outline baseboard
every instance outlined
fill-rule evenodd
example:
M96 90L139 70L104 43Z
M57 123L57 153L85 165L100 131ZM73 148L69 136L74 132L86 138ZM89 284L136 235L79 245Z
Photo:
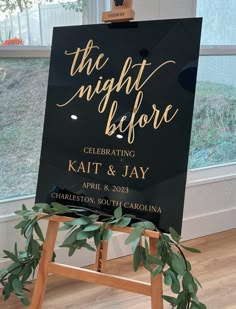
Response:
M236 228L236 208L232 208L230 209L226 209L221 211L210 213L205 214L198 216L186 218L183 219L183 223L182 234L183 240L187 240L196 238L212 234L231 229Z

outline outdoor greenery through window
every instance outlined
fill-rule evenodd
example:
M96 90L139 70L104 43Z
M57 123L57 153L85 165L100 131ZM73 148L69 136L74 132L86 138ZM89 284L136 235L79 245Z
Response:
M196 91L191 139L189 164L189 168L197 168L228 163L236 161L236 77L236 55L234 56L201 56L199 62L197 87Z
M0 58L0 102L1 106L0 119L0 200L28 195L34 195L35 193L41 144L46 94L49 59L39 58ZM232 162L236 162L236 130L235 126L236 114L236 55L227 56L223 55L213 56L200 56L192 133L189 163L189 168L198 168ZM56 1L10 1L0 0L0 48L7 48L11 45L16 45L20 48L24 45L51 45L52 31L53 26L88 23L89 13L88 7L84 6L85 1L79 0L72 2L63 1L64 5ZM208 1L198 0L197 14L204 17L202 44L225 45L236 44L236 22L232 15L236 8L236 0L216 0ZM17 6L7 7L7 3L22 3L22 7ZM24 5L28 7L26 11Z
M41 146L46 94L49 59L0 59L0 102L1 106L0 119L0 196L0 200L15 197L35 194L39 159Z

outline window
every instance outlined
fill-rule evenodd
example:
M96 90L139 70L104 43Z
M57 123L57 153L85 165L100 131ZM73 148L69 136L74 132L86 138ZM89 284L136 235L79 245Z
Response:
M235 17L236 7L236 0L213 0L209 1L203 0L197 0L197 16L203 16L203 24L201 44L204 45L236 45L236 21Z
M233 162L236 162L236 125L235 127L236 116L236 22L235 18L236 4L235 0L217 0L211 1L197 0L197 16L203 16L203 20L201 57L199 63L197 87L191 142L189 168L197 168L216 165Z
M194 115L192 131L189 168L196 168L221 164L236 161L236 128L235 124L236 110L236 56L225 56L201 56L199 62L197 87L195 101Z
M1 166L0 189L0 200L15 197L34 194L36 186L38 167L42 136L47 82L49 59L29 58L24 59L18 58L10 58L8 59L0 59L0 96L1 100L0 127L0 150Z
M5 4L1 4L2 0L0 2L0 42L4 45L21 45L50 46L51 44L53 27L58 26L77 25L90 23L96 23L100 21L101 11L107 7L107 0L75 0L71 2L67 1L51 0L44 0L33 1L34 5L30 6L31 1L14 0L17 8L12 13L6 0ZM23 10L21 11L17 3L21 3Z

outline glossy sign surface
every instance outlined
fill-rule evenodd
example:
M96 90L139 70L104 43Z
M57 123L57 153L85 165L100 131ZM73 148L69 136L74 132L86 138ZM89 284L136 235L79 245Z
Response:
M167 232L170 225L180 232L181 229L191 128L200 40L201 19L184 19L66 27L54 28L42 148L36 199L36 202L50 202L55 201L68 205L82 206L110 213L117 207L121 206L124 212L153 221L162 230Z

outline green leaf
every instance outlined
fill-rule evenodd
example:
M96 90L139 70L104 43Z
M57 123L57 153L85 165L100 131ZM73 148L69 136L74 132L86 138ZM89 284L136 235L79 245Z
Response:
M135 222L134 224L133 222L131 226L135 228L138 227L144 228L145 229L143 222Z
M158 238L157 243L157 247L158 251L163 247L164 243L162 238L160 238L162 237Z
M145 251L145 248L144 248L140 246L141 256L141 261L144 267L151 273L152 273L152 269L148 260L148 258Z
M52 202L51 205L53 207L53 211L54 210L62 214L68 213L68 208L65 206L61 204L56 202Z
M109 240L112 236L112 230L110 229L106 229L103 234L102 237L103 241L109 241Z
M15 214L20 215L25 217L26 216L36 215L34 214L36 213L32 210L23 210L19 211L15 211Z
M123 208L119 207L115 209L114 214L114 215L116 219L120 219L122 216L122 209Z
M1 278L7 274L8 272L8 270L6 269L4 269L0 271L0 278Z
M17 293L22 293L22 284L20 280L16 278L12 281L12 286L16 294Z
M201 284L196 277L193 276L193 278L197 285L202 288Z
M149 246L146 236L145 238L145 252L147 259L149 256Z
M181 238L181 236L171 227L170 226L169 231L170 233L172 238L175 242L179 243L179 242Z
M34 225L34 229L37 235L42 242L44 242L44 237L40 227L37 221L36 223L35 221Z
M178 278L177 278L175 273L169 269L169 272L168 273L171 277L172 281L171 288L172 292L177 294L178 292L179 294L180 288L180 284Z
M59 228L58 231L63 231L71 229L71 226L69 225L64 224L64 225Z
M32 235L28 236L27 235L25 246L25 251L28 251L31 243L32 237Z
M94 249L96 248L94 248L90 245L87 243L85 243L84 246L85 248L93 252L97 251Z
M22 304L25 306L29 306L30 305L30 301L26 298L25 297L21 299Z
M80 229L77 229L75 230L71 233L69 235L64 241L62 245L69 245L75 242L76 241L76 237L79 230Z
M73 255L77 248L75 245L71 245L69 248L68 256L71 257Z
M7 258L9 258L13 261L17 262L18 261L18 257L13 254L14 253L7 251L9 250L3 250L3 251Z
M188 291L192 294L196 293L195 289L194 288L193 284L188 284Z
M51 208L49 204L43 203L38 203L34 205L36 206L35 207L41 210L41 209L45 211L50 212L51 210Z
M67 225L87 225L90 221L90 219L86 217L82 217L80 218L66 222L64 223Z
M7 272L11 272L16 268L20 267L22 265L18 262L16 262L12 263L12 264L8 266L7 270L9 271Z
M165 285L170 286L172 285L172 277L170 273L169 274L169 270L168 270L164 272L164 281Z
M19 264L18 267L17 267L11 271L11 274L13 275L20 276L18 275L22 272L23 266L23 265Z
M187 266L187 270L190 272L192 268L191 263L187 260L186 259Z
M26 220L22 220L22 221L18 223L15 227L15 229L21 229L19 228L26 227L24 226L28 223L27 222Z
M87 231L94 231L100 229L100 225L98 224L91 224L93 225L89 225L84 228L85 233Z
M31 244L32 251L32 255L36 256L35 257L35 258L40 259L40 254L41 256L40 249L40 245L36 240L32 239Z
M180 275L183 276L185 273L186 272L185 265L182 259L175 253L174 252L171 256L171 265L174 271Z
M139 239L142 235L144 231L144 227L140 226L137 226L133 231L128 237L125 241L125 243L126 245L131 243L137 239Z
M25 285L25 282L30 276L32 272L32 269L30 264L27 264L24 269L23 278L22 276L22 281Z
M99 220L99 215L93 214L89 216L89 219L93 222L95 222Z
M4 301L8 300L8 299L10 296L12 292L12 288L11 283L9 283L9 282L4 285L3 293L4 297Z
M177 299L176 298L165 295L162 295L162 298L168 302L172 305L177 305Z
M17 243L15 243L14 248L14 253L17 258L19 254L18 253Z
M185 291L184 290L182 291L178 294L177 299L178 304L184 301L185 301L186 295L185 296Z
M141 261L141 253L139 245L138 248L137 246L134 252L133 261L133 268L135 272L137 271L140 265Z
M122 217L119 221L118 219L117 226L121 227L125 227L129 225L132 219L128 217Z
M132 253L133 255L135 251L140 241L140 240L138 237L137 239L133 241L132 246Z
M28 253L26 252L21 252L19 255L19 259L21 262L24 261L27 257L28 259Z
M151 272L151 276L154 277L159 274L161 273L162 269L162 265L159 265L155 267Z
M155 230L156 229L155 225L151 222L147 221L144 221L143 223L146 230Z
M83 240L88 238L89 234L89 232L85 232L84 230L80 230L77 234L76 236L76 240Z
M162 238L165 243L169 246L171 246L171 240L168 235L162 234Z
M27 210L27 206L26 208L25 204L22 204L22 210Z
M157 256L155 256L149 255L148 258L149 263L151 264L155 264L163 266L163 264L159 257Z
M26 237L28 237L32 236L33 230L34 221L33 223L31 220L31 222L27 228L25 232Z
M101 235L99 230L96 230L94 234L94 242L96 247L98 247L100 243L101 239L101 236L103 235Z
M190 294L196 294L198 289L198 287L196 283L194 281L192 275L188 272L186 272L183 278L182 284L183 282L183 288L188 290Z
M76 206L66 205L64 206L67 207L69 212L87 212L87 210L86 209L76 208L74 207Z
M200 305L200 303L197 296L195 295L197 294L193 294L191 295L194 302L198 305Z
M187 300L184 300L184 301L180 303L177 305L177 309L186 309L187 307Z
M195 248L188 247L181 245L181 247L188 251L192 252L193 253L201 253L201 251Z

